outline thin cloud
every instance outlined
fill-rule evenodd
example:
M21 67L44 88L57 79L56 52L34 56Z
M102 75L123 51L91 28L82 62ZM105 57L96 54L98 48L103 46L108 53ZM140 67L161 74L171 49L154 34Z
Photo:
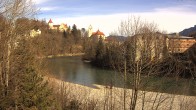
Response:
M42 4L46 2L50 1L52 0L31 0L36 4Z
M60 9L57 7L43 7L42 6L41 11L50 11Z
M190 13L195 13L194 8L192 5L183 5L179 6L170 7L160 8L155 8L154 11L157 12L165 12L172 13L170 12L174 13L172 12L179 13L183 13L181 12Z

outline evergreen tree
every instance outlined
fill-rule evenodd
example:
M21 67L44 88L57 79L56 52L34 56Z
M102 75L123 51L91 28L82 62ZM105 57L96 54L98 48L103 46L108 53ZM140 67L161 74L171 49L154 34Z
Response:
M17 44L17 48L13 51L12 56L12 61L11 68L12 66L10 77L9 85L8 91L9 91L7 96L2 98L0 101L0 109L5 109L9 108L14 109L33 109L46 110L53 106L52 95L51 96L52 91L48 88L47 83L46 81L43 81L43 79L36 65L34 54L32 52L30 48L30 44L26 40L22 40Z
M65 31L63 31L63 37L66 39L68 37L68 33Z
M74 24L72 27L72 28L71 32L74 37L77 36L77 26Z
M94 60L95 65L99 66L103 66L105 53L105 48L104 43L102 38L100 37L99 41L98 42L96 50L95 61Z
M75 44L79 43L81 38L81 34L80 30L78 30L76 25L74 24L72 27L72 28L71 32L74 38Z

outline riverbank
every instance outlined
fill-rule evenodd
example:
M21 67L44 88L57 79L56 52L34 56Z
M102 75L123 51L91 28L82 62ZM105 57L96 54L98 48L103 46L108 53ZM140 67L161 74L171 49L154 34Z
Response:
M60 57L73 56L81 56L85 54L83 53L67 53L63 54L51 55L39 57L37 58L49 58Z
M81 85L63 81L55 78L48 77L44 77L44 79L48 81L50 86L54 87L55 92L61 92L63 91L67 93L67 98L74 100L74 99L78 101L82 104L85 104L92 101L96 104L95 107L96 109L100 110L112 107L113 109L118 110L124 109L124 103L127 110L130 106L132 89L126 89L115 87L109 88L111 87L106 87L102 85L98 85L94 84L95 88L93 88ZM157 109L166 110L180 110L178 109L185 110L191 110L195 108L196 108L196 97L194 96L176 95L164 93L154 92L143 91L139 91L138 94L138 98L136 108L137 110L142 108L143 107L147 110ZM125 104L124 102L125 99Z

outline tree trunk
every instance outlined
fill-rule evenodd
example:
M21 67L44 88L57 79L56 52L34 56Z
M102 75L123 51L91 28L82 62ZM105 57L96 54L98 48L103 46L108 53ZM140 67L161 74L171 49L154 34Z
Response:
M141 74L140 70L139 61L137 61L135 66L134 69L135 67L134 74L134 80L133 78L134 82L133 88L132 92L133 90L131 100L131 105L130 110L135 110L136 104L137 104L138 92L140 80L140 72Z
M126 60L125 58L124 65L124 98L123 96L124 100L124 104L123 102L124 106L124 110L126 110L126 86L127 76L126 65L127 67Z

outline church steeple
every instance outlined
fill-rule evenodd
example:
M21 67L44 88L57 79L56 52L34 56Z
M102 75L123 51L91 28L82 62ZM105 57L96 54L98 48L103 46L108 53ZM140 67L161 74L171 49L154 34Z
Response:
M92 35L93 31L93 29L91 25L90 25L88 29L88 37L90 37Z
M49 27L49 29L53 29L53 23L51 18L48 23Z

